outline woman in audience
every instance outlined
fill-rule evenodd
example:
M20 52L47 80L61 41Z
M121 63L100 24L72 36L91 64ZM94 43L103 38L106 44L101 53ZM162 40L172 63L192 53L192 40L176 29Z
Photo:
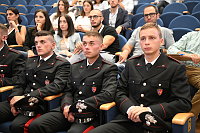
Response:
M27 33L26 36L26 40L24 45L25 51L29 52L28 53L28 57L35 56L33 55L37 54L35 50L35 45L34 41L35 37L35 33L42 30L51 31L53 33L54 33L51 22L48 15L48 12L42 9L40 9L35 12L34 17L35 27L33 27L29 28Z
M24 26L19 24L22 22L22 21L20 17L19 12L16 8L12 7L9 7L6 11L6 13L8 24L6 24L6 25L8 29L8 35L7 44L10 45L23 45L24 41L25 43L26 27Z
M75 15L71 12L68 11L69 7L69 4L67 0L59 0L58 3L58 5L57 12L52 14L50 17L51 22L53 26L53 28L56 32L58 28L58 19L61 15L68 14L72 19L74 23L75 21Z
M93 10L93 5L91 0L85 0L83 3L83 9L81 15L82 16L77 17L75 24L75 29L78 31L82 32L86 32L91 30L91 23L89 18L88 17L91 10Z
M98 9L101 10L101 11L109 8L108 1L107 0L103 1L105 0L94 0L94 9Z
M54 36L56 43L55 53L59 54L63 56L68 57L70 58L73 54L74 50L76 46L76 44L78 45L81 41L81 39L79 33L75 33L74 25L72 20L70 16L65 14L66 15L61 15L61 17L59 17L58 24L58 34L55 34Z

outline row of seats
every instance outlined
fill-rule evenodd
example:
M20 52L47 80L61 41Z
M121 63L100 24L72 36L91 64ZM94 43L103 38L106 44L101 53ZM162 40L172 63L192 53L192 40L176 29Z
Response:
M57 0L1 0L1 4L4 4L9 6L12 5L51 5L57 2Z

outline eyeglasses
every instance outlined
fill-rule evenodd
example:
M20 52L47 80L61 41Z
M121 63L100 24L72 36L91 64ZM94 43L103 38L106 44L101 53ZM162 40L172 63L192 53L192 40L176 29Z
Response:
M147 16L153 17L158 13L150 13L148 14L144 14L144 17L149 17Z
M95 16L90 16L87 18L91 19L94 18L92 19L97 19L99 17L103 17L101 16L93 15Z

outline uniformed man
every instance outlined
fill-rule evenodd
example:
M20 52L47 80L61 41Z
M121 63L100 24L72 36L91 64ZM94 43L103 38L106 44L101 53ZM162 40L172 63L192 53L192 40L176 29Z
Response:
M0 87L15 85L21 72L23 71L25 64L25 57L16 50L9 48L4 42L7 38L8 34L8 30L5 25L1 24L0 25Z
M72 64L70 74L71 83L69 84L71 91L66 90L64 97L61 104L61 110L47 113L37 119L30 125L29 129L30 133L52 133L56 132L60 130L68 130L67 133L79 133L86 132L90 130L99 125L98 110L101 105L108 102L112 102L114 100L117 83L116 79L117 77L117 66L109 62L104 60L99 54L101 50L102 46L102 40L103 42L102 36L97 32L93 32L91 31L84 34L83 39L83 51L86 59L80 61ZM72 124L71 128L68 127Z
M47 96L53 95L61 93L64 89L64 88L68 81L68 77L70 69L70 63L66 60L62 58L57 56L53 51L55 46L55 42L53 37L50 32L46 31L41 31L37 33L36 34L35 41L35 45L39 56L35 56L27 59L26 64L25 71L21 74L20 79L18 84L13 90L10 96L9 97L9 102L6 102L0 103L1 108L0 111L0 121L1 123L9 120L13 120L12 124L10 128L11 132L23 133L23 132L27 131L28 127L30 123L29 119L33 120L34 118L33 117L29 117L19 113L14 106L16 102L27 96L32 96L36 97L43 98Z
M119 80L116 96L116 102L120 112L116 119L91 131L90 133L132 133L130 132L139 133L144 133L146 129L145 127L146 123L143 124L140 119L140 114L144 112L151 112L167 122L171 122L174 115L181 112L188 112L191 108L190 96L189 87L185 73L185 66L182 64L160 52L159 48L163 41L160 29L155 23L147 23L141 28L140 35L140 44L144 54L142 55L128 60L124 71L123 71ZM157 132L164 133L168 131L166 130ZM151 124L148 123L149 127L152 127ZM153 127L149 129L154 131ZM157 129L162 127L154 127ZM151 121L155 121L152 118Z

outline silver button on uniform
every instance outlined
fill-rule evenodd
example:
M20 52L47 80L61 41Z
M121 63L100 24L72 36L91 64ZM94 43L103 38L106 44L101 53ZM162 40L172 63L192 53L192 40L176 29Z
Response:
M144 105L142 104L140 104L140 107L144 107Z
M144 94L141 94L141 97L144 97Z
M79 95L83 94L82 93L82 91L79 91Z
M146 83L144 81L143 86L146 86Z
M37 83L33 83L34 87L36 84Z

